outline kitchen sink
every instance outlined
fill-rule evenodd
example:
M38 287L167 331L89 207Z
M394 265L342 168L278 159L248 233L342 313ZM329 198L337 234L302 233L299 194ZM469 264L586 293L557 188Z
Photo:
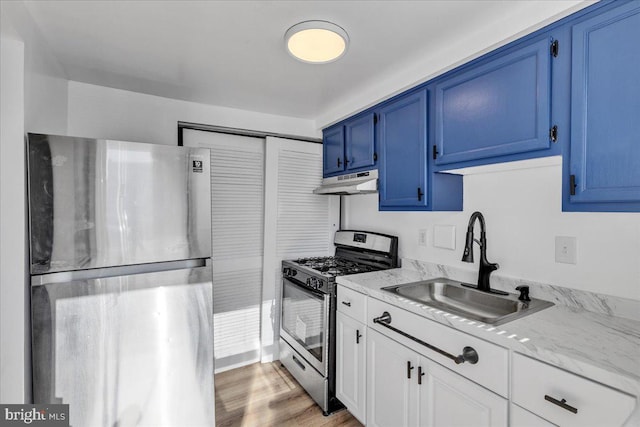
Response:
M466 287L460 282L444 278L439 278L401 285L396 285L382 288L382 290L431 307L439 309L467 318L493 325L497 325L512 321L555 305L550 302L532 298L529 302L520 301L516 294L501 295L493 294Z

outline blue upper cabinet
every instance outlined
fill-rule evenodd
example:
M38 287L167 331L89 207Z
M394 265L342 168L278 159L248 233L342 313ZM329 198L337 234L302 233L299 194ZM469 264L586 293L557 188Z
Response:
M571 138L570 149L565 154L563 211L640 211L640 2L635 1L593 16L589 15L572 27Z
M405 96L386 104L379 110L378 135L380 150L379 178L380 208L407 207L427 209L428 205L427 143L428 139L427 130L427 90L422 90L416 93Z
M436 166L472 161L465 166L498 162L517 159L500 157L521 153L550 149L551 111L552 39L546 34L519 45L466 66L437 82L435 86L435 146L432 153Z
M323 132L323 175L325 176L343 172L345 168L344 149L345 144L344 131L342 124L325 129Z
M373 167L376 161L375 144L375 115L372 113L368 113L344 123L345 133L345 142L346 156L345 161L347 170L353 170Z
M447 174L438 174L429 171L428 148L429 135L428 130L428 89L422 89L402 96L385 103L378 109L377 137L380 152L379 167L379 209L384 211L423 210L462 210L462 176Z
M324 177L376 168L377 156L375 149L375 115L371 112L366 112L324 130L323 135L323 173Z

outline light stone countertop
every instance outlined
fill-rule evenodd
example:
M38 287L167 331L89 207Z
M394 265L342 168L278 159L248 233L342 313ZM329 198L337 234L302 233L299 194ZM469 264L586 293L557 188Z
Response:
M495 327L442 311L381 290L382 287L404 284L437 277L447 277L468 282L468 278L457 278L445 268L416 268L413 264L410 268L402 268L337 277L338 284L480 338L612 387L640 397L640 321L586 310L575 304L560 305L557 299L553 301L556 305L525 317ZM571 293L573 303L581 298L578 291L564 290ZM534 286L532 297L537 297ZM379 314L369 312L368 316ZM403 259L403 265L409 264ZM503 277L500 282L506 283Z

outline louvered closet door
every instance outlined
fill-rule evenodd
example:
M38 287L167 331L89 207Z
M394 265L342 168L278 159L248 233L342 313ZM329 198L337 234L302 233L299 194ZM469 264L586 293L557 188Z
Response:
M264 217L264 139L185 129L183 135L184 145L209 148L211 152L212 248L214 297L214 351L216 373L260 360L261 306L263 267Z
M266 138L265 250L263 285L262 361L268 361L279 358L276 346L280 322L280 299L282 286L281 265L282 260L313 256L333 255L335 251L333 239L339 224L339 196L317 195L312 191L321 184L322 176L322 145L318 144L272 137Z

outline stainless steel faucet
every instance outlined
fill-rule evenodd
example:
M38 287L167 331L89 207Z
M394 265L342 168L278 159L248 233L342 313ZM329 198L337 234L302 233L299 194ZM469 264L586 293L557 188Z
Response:
M486 292L504 295L509 293L497 290L490 289L490 274L499 268L499 264L487 262L486 253L486 246L487 248L485 220L481 212L476 211L471 215L468 226L466 236L466 242L462 259L463 262L473 263L474 259L473 254L473 245L474 241L479 244L481 257L480 261L478 278L477 289ZM474 228L476 220L479 220L481 229L480 240L474 239Z

